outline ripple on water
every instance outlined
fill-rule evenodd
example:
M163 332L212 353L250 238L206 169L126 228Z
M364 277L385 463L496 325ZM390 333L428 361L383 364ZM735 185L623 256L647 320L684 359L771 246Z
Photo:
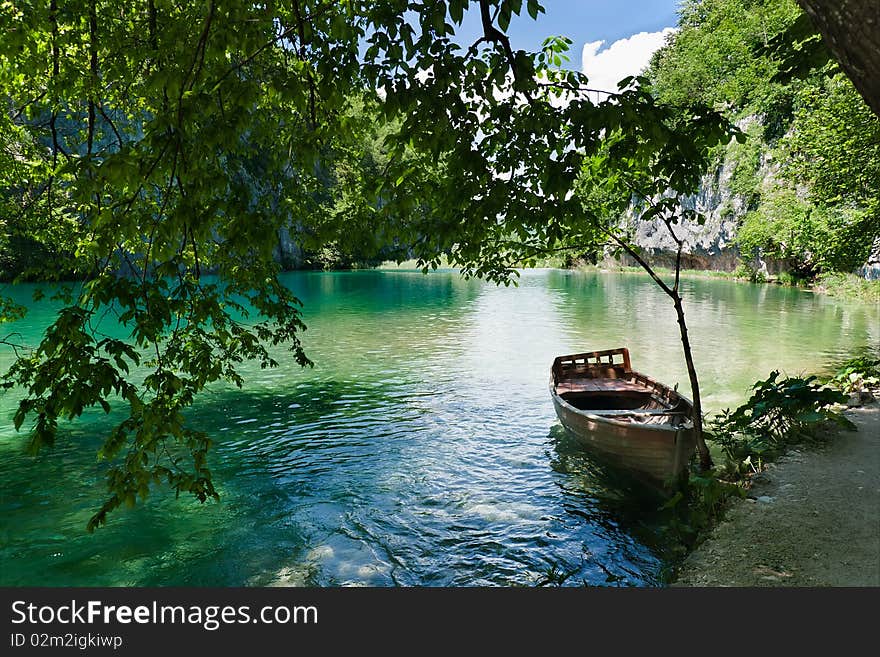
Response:
M104 468L93 456L110 420L96 415L64 427L54 454L33 459L22 454L18 438L4 431L0 441L1 583L15 585L249 585L426 586L579 584L644 586L658 584L666 547L657 528L659 503L633 481L594 462L560 431L545 386L553 356L593 348L629 345L639 369L671 383L687 381L675 325L664 298L642 279L546 271L527 273L515 290L462 281L451 273L420 276L375 273L290 275L286 280L305 303L309 329L302 338L316 368L302 370L280 349L275 356L282 366L269 373L246 363L243 390L216 387L189 413L189 421L217 441L209 460L223 498L202 508L191 500L161 493L134 509L114 513L107 527L89 536L83 526L102 500ZM752 382L776 368L792 372L820 369L834 356L877 342L877 312L764 289L688 281L687 314L710 409L739 403ZM0 399L3 416L13 412L9 396Z

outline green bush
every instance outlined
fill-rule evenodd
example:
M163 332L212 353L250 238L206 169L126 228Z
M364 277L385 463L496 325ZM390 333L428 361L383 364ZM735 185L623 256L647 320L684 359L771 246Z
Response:
M763 272L754 268L746 262L740 261L737 267L732 273L734 278L747 280L753 283L762 283L766 282L766 278Z
M866 280L854 274L849 274L834 272L829 272L820 275L815 283L815 287L832 296L872 303L880 303L880 280Z
M727 473L734 476L745 474L745 470L755 467L755 463L780 453L788 446L815 437L817 428L831 422L853 430L855 425L833 408L837 404L844 404L847 398L842 392L822 385L815 376L779 378L779 372L774 370L766 380L756 382L752 388L754 392L748 401L733 411L728 409L708 421L709 439L720 446L728 462L724 466Z
M859 392L880 386L880 359L867 356L863 356L847 360L837 369L833 377L827 383L847 394Z
M665 531L687 548L691 548L722 515L730 498L745 496L749 474L761 470L764 460L771 460L789 446L815 437L818 429L829 422L851 429L856 427L834 408L846 401L846 396L840 391L821 384L815 376L780 378L779 371L773 371L766 380L756 382L752 387L753 394L744 404L732 411L728 409L706 422L706 438L721 447L725 462L709 472L691 472L687 484L660 508L666 514ZM850 381L851 375L880 376L880 360L869 358L857 358L847 361L838 371L833 381Z
M677 492L659 510L666 514L665 531L685 546L692 547L722 515L730 498L744 496L745 490L739 485L720 479L715 472L691 473L686 486Z
M733 170L727 186L733 194L744 199L748 208L752 209L757 208L760 203L761 179L759 174L761 163L763 145L760 135L760 124L754 123L746 127L746 138L744 142L731 141L727 149L727 159L733 166Z
M807 279L795 273L785 271L780 273L777 280L782 285L793 287L805 287L808 283Z

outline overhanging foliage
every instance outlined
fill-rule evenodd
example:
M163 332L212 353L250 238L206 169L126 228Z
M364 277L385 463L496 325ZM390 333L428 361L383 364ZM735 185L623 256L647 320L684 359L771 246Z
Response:
M161 481L202 501L217 496L206 461L211 438L187 424L185 411L207 385L223 379L242 385L236 366L245 358L274 366L272 345L285 344L298 363L309 364L299 341L302 324L298 300L279 282L273 251L279 229L295 224L319 244L371 233L400 245L430 266L444 256L466 273L508 283L515 263L594 233L605 208L585 208L573 191L586 162L621 174L607 191L613 205L635 190L645 198L673 197L693 190L708 149L735 133L716 112L697 107L673 109L660 104L634 80L593 103L586 94L589 82L577 73L554 68L566 40L549 39L542 53L513 52L504 31L524 11L534 18L543 10L535 0L374 1L259 3L225 0L181 4L160 0L25 1L0 7L0 88L7 103L1 130L7 166L0 173L6 221L74 259L70 275L83 280L35 349L22 354L5 378L6 387L24 394L14 422L29 432L33 450L53 444L60 420L77 417L90 406L122 413L98 455L111 461L107 500L88 525L94 529L120 504L133 504ZM364 131L357 128L358 111L372 113L383 134L382 155L365 167ZM480 12L484 33L476 43L457 43L455 31L467 9ZM327 176L333 168L334 212L326 213ZM101 321L117 321L125 336L110 339Z

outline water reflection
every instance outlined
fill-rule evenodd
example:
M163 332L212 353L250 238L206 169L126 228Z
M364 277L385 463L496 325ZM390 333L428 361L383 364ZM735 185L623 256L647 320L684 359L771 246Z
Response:
M14 585L535 585L539 584L635 586L658 585L667 551L653 492L583 453L558 425L547 390L548 369L554 355L596 347L630 346L636 367L671 384L687 382L669 299L642 277L538 271L524 274L517 289L463 281L454 273L362 272L339 274L291 274L284 279L303 301L308 330L303 340L316 368L301 370L279 349L277 370L245 367L245 390L216 385L188 414L189 422L216 439L211 462L223 500L203 507L160 490L147 504L113 514L107 527L89 536L83 528L102 498L104 477L94 454L113 418L94 413L65 426L54 453L27 458L9 424L0 425L0 583ZM792 372L823 367L839 355L877 344L877 311L792 291L711 281L686 281L685 295L698 365L711 407L739 402L752 382L776 367ZM41 305L14 328L33 344L51 315L51 305ZM11 418L15 396L0 396L0 416ZM30 296L27 285L15 293Z
M740 403L751 384L776 368L790 375L827 371L856 350L880 350L880 309L866 304L849 304L797 289L706 279L682 280L682 290L692 346L707 410L720 410ZM601 274L577 272L550 272L547 285L559 293L558 313L569 321L571 336L568 342L573 348L610 348L620 345L629 346L635 368L688 392L690 388L673 307L667 296L649 279L631 274Z

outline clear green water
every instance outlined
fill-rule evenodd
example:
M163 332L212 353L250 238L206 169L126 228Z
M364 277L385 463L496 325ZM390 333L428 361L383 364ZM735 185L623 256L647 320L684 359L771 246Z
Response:
M305 302L307 350L317 367L305 371L284 360L277 370L247 369L245 390L215 387L189 415L218 440L211 461L223 501L205 506L160 491L147 504L114 513L107 527L89 536L84 525L103 497L103 478L94 454L107 419L96 415L67 424L55 451L33 458L22 454L22 440L10 427L15 394L0 395L0 584L7 585L533 585L552 572L568 574L565 584L656 585L668 553L658 528L657 503L626 478L602 469L573 445L557 423L547 391L548 368L555 354L628 345L637 369L688 390L676 325L667 299L643 276L550 271L525 272L517 289L463 281L455 273L375 272L290 274L286 280ZM710 280L685 281L688 319L707 406L712 411L741 402L750 384L776 367L790 374L821 371L852 352L880 346L880 312L876 307L849 305L801 291ZM40 302L24 321L2 327L32 344L51 317L52 304ZM3 291L28 303L32 286L8 286ZM0 349L0 367L7 367L12 354Z

